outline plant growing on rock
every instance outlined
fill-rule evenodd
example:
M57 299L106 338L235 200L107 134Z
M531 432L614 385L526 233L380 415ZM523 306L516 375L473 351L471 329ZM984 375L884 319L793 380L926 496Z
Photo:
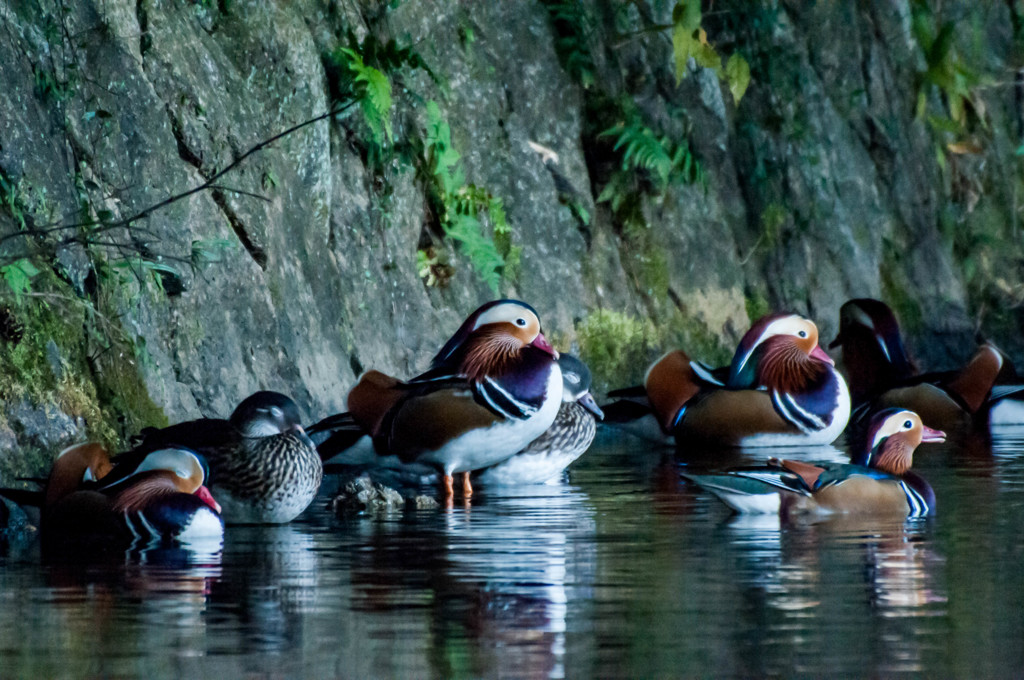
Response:
M493 292L497 295L502 277L512 273L518 264L522 248L512 245L511 232L502 201L483 188L466 182L460 162L461 157L452 143L450 126L443 118L436 102L430 101L426 106L427 122L424 144L422 175L426 183L439 224L446 237L451 239L468 258L472 266ZM493 234L489 237L485 234L482 218L486 216Z

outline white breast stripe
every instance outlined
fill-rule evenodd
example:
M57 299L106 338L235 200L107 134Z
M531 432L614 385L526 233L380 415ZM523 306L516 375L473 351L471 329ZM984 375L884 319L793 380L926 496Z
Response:
M782 418L805 434L812 434L816 431L807 425L805 421L801 420L799 416L791 413L784 399L782 394L776 391L772 391L771 397L777 411Z
M802 407L790 394L786 393L785 397L792 407L807 421L814 431L824 429L827 425L821 417L814 413Z
M500 414L506 418L518 419L520 416L516 414L510 414L493 400L488 392L488 388L487 385L481 385L477 393L482 396L493 411Z
M912 488L903 481L900 481L900 486L904 492L910 509L909 517L923 517L928 515L929 509L928 504L921 494Z
M125 522L132 534L135 539L141 539L142 537L139 533L134 526L128 513L125 512L123 513Z
M139 512L137 515L143 526L150 534L151 538L155 539L160 538L161 535L145 517L143 512Z
M522 415L513 416L521 419L529 417L533 415L538 411L537 407L528 404L516 398L510 393L504 389L495 381L489 376L485 376L484 381L491 387L507 399L518 408Z

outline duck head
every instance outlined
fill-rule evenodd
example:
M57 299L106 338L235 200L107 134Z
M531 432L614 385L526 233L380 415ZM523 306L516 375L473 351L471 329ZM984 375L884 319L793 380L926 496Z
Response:
M300 438L309 441L301 425L301 416L295 402L286 395L271 391L261 391L253 394L241 402L229 418L231 423L245 438L259 438L277 435L288 432L295 432ZM312 447L312 442L308 443Z
M94 482L101 479L109 473L113 467L107 450L102 444L91 442L68 447L59 453L53 465L47 482L44 503L48 507L77 490L83 482Z
M753 389L762 386L783 391L794 391L818 377L835 363L818 345L818 330L813 322L797 314L777 314L764 317L752 326L742 339L732 361L727 386L734 389Z
M907 354L896 317L888 305L876 299L861 298L847 301L840 309L840 331L828 348L841 347L845 368L850 377L851 387L855 400L859 400L882 388L886 382L897 382L916 374L917 370Z
M880 411L871 418L868 428L866 465L894 475L904 475L911 467L914 450L923 442L932 442L939 443L945 441L945 433L925 426L918 415L912 411L893 408Z
M191 450L180 447L170 447L150 452L132 474L120 483L126 487L118 495L114 508L120 511L139 509L155 495L177 492L194 495L220 515L221 508L204 484L208 474L208 468L204 459Z
M520 301L508 299L503 299L485 303L470 315L432 360L432 368L447 363L469 339L483 330L487 332L503 332L516 338L524 345L530 345L548 353L557 358L558 354L543 336L538 314L530 305ZM497 327L488 329L489 326Z
M536 349L557 360L558 354L543 335L539 318L535 310L525 303L514 300L498 300L483 305L468 318L433 359L432 368L444 365L457 366L460 373L474 379L485 374L499 373L526 348Z
M562 402L577 402L599 419L603 419L604 414L590 393L590 389L592 381L592 375L587 365L574 356L562 352L557 359L561 370L563 382Z

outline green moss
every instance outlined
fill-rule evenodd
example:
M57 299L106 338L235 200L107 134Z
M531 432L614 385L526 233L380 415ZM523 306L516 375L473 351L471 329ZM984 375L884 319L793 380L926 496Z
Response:
M577 324L577 335L580 348L580 358L587 363L593 373L595 392L601 392L642 382L644 374L653 354L658 349L657 334L653 324L649 321L611 310L596 310Z
M752 322L762 318L772 312L772 307L763 291L756 290L748 293L745 297L745 309L748 317Z
M883 248L883 255L880 271L880 275L882 287L882 299L892 308L905 335L913 335L921 331L924 327L924 315L919 302L910 296L907 291L913 289L905 274L906 270L901 261L901 248L888 242Z
M726 364L731 360L734 349L728 346L720 335L696 318L678 313L661 327L659 344L663 351L679 348L692 358L717 366Z
M140 345L128 339L118 324L87 301L74 296L65 285L50 274L44 274L34 281L35 292L17 299L8 296L0 300L0 305L18 329L0 339L0 400L7 402L22 400L35 405L52 405L71 417L83 419L86 425L86 436L115 448L124 444L127 437L146 426L168 424L165 415L149 396L139 371ZM48 461L55 451L23 452L26 460Z

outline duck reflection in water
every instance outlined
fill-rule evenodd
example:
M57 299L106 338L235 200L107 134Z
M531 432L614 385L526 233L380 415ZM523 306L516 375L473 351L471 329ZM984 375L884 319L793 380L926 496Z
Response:
M213 584L210 595L211 610L237 620L237 632L241 638L229 642L246 652L277 652L301 646L303 616L315 602L320 571L320 558L313 549L315 537L303 526L289 525L233 526L225 537L224 569L232 577ZM251 672L263 672L255 658Z
M573 583L592 583L596 560L595 521L586 497L573 487L542 485L488 491L473 507L399 523L373 523L366 550L354 550L351 573L356 609L413 616L426 628L432 671L445 678L462 672L471 676L493 676L503 669L514 669L517 677L562 677L570 602L590 602L590 592L569 593ZM411 626L407 619L401 622L404 630ZM418 610L426 615L420 621Z
M805 517L796 522L782 520L776 515L737 515L723 525L739 575L739 594L743 604L738 608L749 621L738 626L755 631L755 645L764 646L751 656L760 666L743 669L745 673L767 674L779 670L770 663L779 656L780 648L798 648L810 644L828 644L829 635L841 634L830 628L830 612L840 609L860 608L865 625L889 627L882 635L868 636L890 648L883 654L846 630L841 633L851 655L870 654L900 661L886 670L896 672L919 670L928 645L916 634L914 620L922 616L945 615L947 599L938 574L944 562L931 545L927 520L909 520L859 516ZM848 613L843 617L849 627L859 617Z

